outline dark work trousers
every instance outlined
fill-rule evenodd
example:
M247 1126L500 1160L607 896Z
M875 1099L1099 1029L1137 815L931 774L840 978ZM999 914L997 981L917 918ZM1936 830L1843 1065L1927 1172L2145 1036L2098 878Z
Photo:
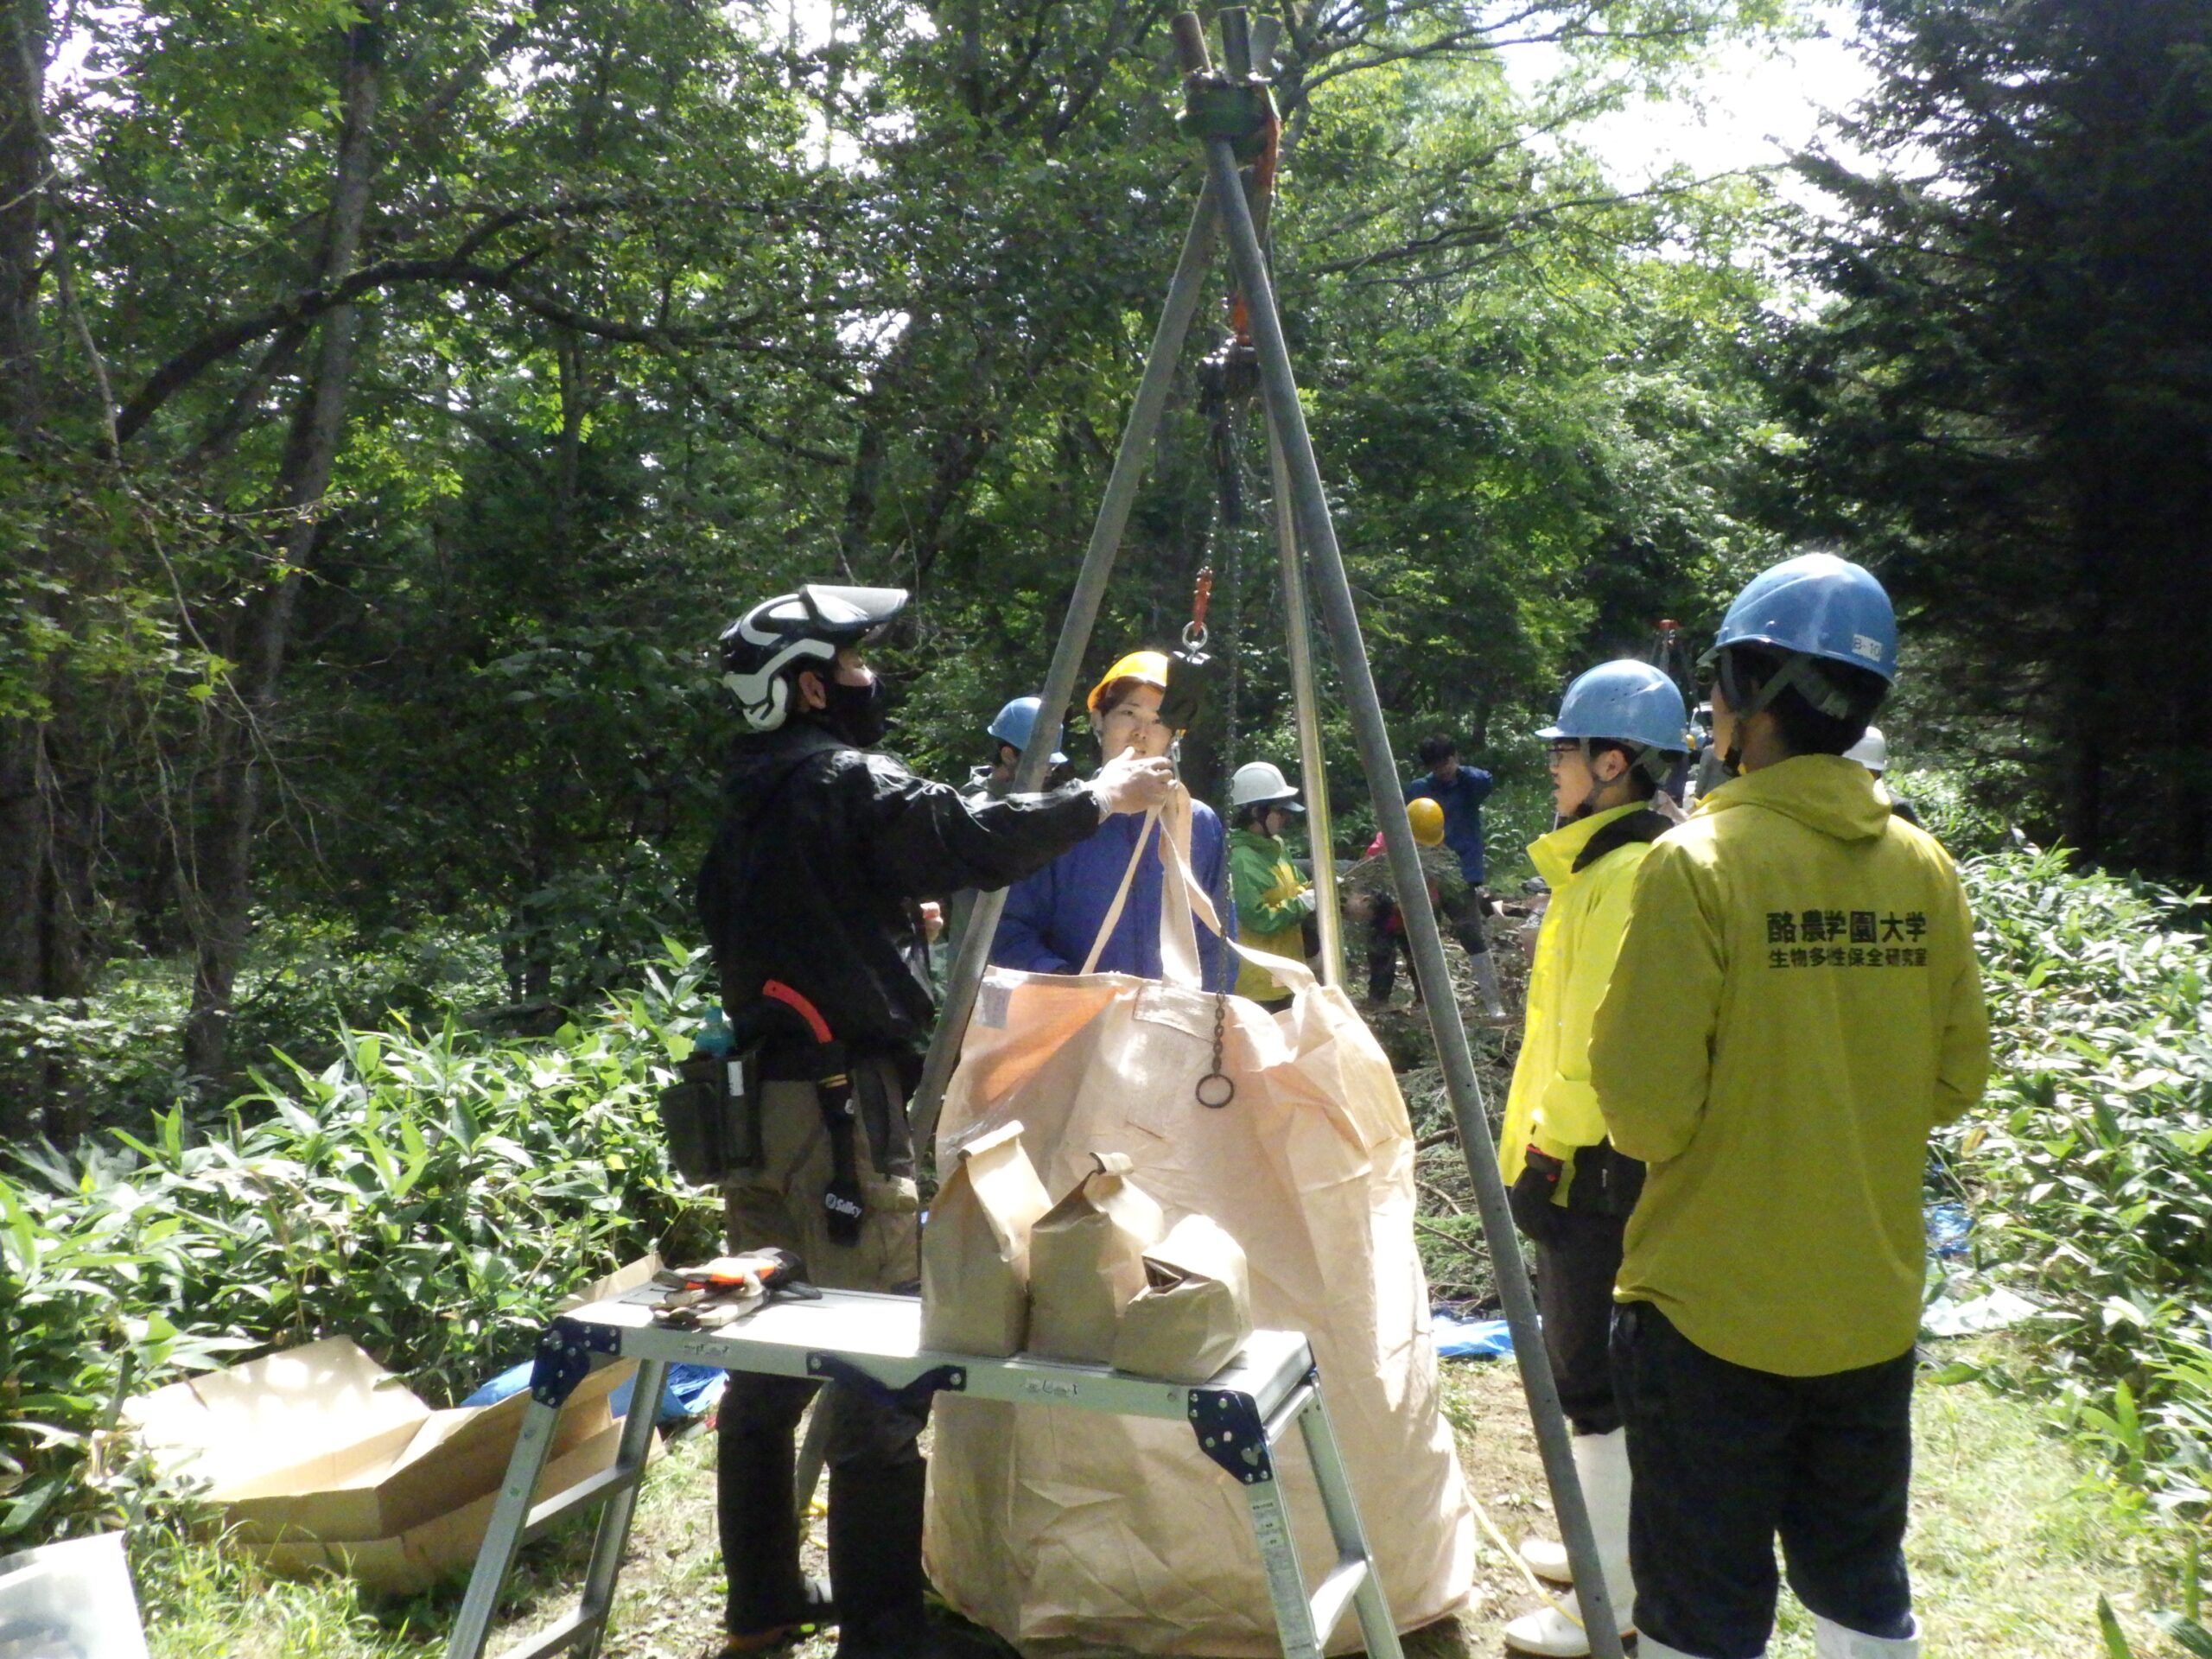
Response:
M1563 1409L1577 1434L1607 1434L1622 1427L1609 1354L1614 1286L1621 1263L1626 1217L1555 1206L1558 1212L1546 1230L1552 1236L1535 1241L1536 1287L1543 1338Z
M1486 892L1479 887L1469 886L1457 903L1447 909L1446 918L1453 935L1471 957L1486 955L1490 950L1485 924L1488 913L1489 899Z
M761 1090L762 1164L726 1182L726 1236L733 1252L774 1245L799 1254L816 1284L875 1291L909 1290L918 1277L918 1212L899 1076L888 1060L865 1058L852 1066L864 1144L858 1169L867 1211L859 1240L846 1245L830 1237L821 1197L835 1170L832 1149L812 1084L771 1079ZM807 1611L794 1492L795 1428L818 1383L733 1371L719 1408L719 1516L728 1589L728 1628L734 1632L765 1631L800 1619ZM886 1602L893 1618L920 1617L921 1457L915 1442L928 1418L926 1400L908 1409L872 1392L832 1384L830 1439L831 1563L834 1587L849 1626ZM837 1517L841 1499L857 1514Z
M1419 976L1395 898L1388 893L1375 894L1367 952L1370 998L1379 1002L1388 999L1395 988L1396 963L1402 951L1418 1004L1423 998ZM1480 890L1471 888L1457 907L1440 912L1440 918L1471 957L1488 954L1490 948L1484 923L1488 902Z
M1378 1002L1387 1001L1395 988L1397 963L1402 951L1405 956L1408 970L1413 982L1416 1004L1423 1000L1419 974L1400 919L1395 900L1387 894L1376 894L1367 948L1369 998Z
M1611 1350L1633 1478L1630 1543L1639 1631L1697 1659L1756 1659L1767 1649L1778 1588L1773 1545L1779 1534L1792 1589L1809 1610L1854 1631L1893 1640L1911 1635L1910 1593L1903 1551L1910 1478L1913 1351L1876 1365L1820 1376L1792 1377L1738 1366L1698 1349L1649 1302L1616 1310Z

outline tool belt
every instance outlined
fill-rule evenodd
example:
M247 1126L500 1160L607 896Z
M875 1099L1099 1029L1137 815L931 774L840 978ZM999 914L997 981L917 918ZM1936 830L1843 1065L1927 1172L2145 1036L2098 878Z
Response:
M761 1116L765 1086L770 1071L788 1076L788 1065L769 1064L795 1052L805 1057L799 1074L814 1087L832 1153L832 1176L822 1197L829 1236L842 1246L858 1243L867 1211L858 1165L858 1112L847 1051L811 1001L785 983L765 981L758 998L741 1006L731 1017L735 1045L727 1056L696 1051L678 1066L679 1081L661 1093L660 1109L673 1166L684 1179L709 1185L764 1166Z

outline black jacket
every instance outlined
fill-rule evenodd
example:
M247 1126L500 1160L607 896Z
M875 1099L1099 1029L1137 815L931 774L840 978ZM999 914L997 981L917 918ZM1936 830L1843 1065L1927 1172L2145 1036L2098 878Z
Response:
M736 739L724 793L723 821L699 875L696 901L720 973L724 1003L741 1028L764 980L778 979L812 1000L837 1036L860 1052L910 1052L926 1039L934 1013L916 900L967 888L996 889L1024 877L1089 836L1102 821L1095 797L1079 783L1045 794L970 803L950 787L919 779L893 757L859 750L803 720L774 733Z

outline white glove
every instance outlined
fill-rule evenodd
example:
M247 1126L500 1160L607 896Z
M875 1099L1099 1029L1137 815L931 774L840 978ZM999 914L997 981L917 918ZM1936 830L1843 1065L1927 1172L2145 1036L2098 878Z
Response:
M1127 753L1107 762L1089 785L1099 804L1102 816L1146 812L1164 804L1176 781L1173 766L1166 758L1140 759Z
M1299 893L1294 902L1296 907L1307 915L1314 914L1318 907L1318 893L1313 887L1308 887Z

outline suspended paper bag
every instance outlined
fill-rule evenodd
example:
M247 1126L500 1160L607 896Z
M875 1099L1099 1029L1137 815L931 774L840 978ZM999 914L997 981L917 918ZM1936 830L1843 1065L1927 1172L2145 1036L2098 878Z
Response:
M1031 1229L1050 1206L1050 1199L1021 1144L1021 1124L1014 1121L962 1148L957 1166L938 1192L922 1235L922 1346L937 1351L1005 1357L1021 1351L1027 1329Z
M1159 1204L1128 1179L1133 1163L1125 1154L1096 1154L1091 1169L1068 1195L1037 1222L1032 1236L1028 1352L1039 1357L1073 1363L1105 1364L1112 1353L1122 1312L1146 1287L1145 1251L1160 1239L1167 1225Z
M1440 1415L1425 1279L1414 1243L1414 1140L1389 1065L1342 990L1320 987L1303 963L1245 951L1294 995L1283 1014L1199 991L1188 908L1162 894L1164 982L1114 975L1039 976L994 969L983 985L940 1122L938 1166L950 1168L957 1147L1014 1121L1048 1191L1068 1191L1105 1151L1128 1154L1135 1179L1173 1217L1210 1216L1244 1249L1255 1325L1304 1332L1314 1347L1321 1389L1395 1623L1407 1630L1450 1615L1466 1603L1474 1563L1473 1521L1448 1427ZM1187 1425L944 1395L938 1397L925 1549L931 1579L953 1606L1033 1656L1113 1647L1144 1653L1258 1659L1281 1653L1242 1486L1203 1456ZM1298 1435L1274 1452L1310 1591L1335 1554ZM1186 891L1188 804L1179 794L1166 811L1168 881ZM1222 1012L1222 1069L1236 1088L1227 1107L1208 1110L1192 1093L1212 1064L1216 1007ZM1340 1653L1358 1645L1349 1619L1329 1646ZM1179 908L1189 950L1172 949Z
M1185 1383L1205 1382L1236 1356L1253 1331L1249 1269L1243 1249L1218 1224L1205 1216L1190 1215L1179 1221L1142 1257L1147 1285L1122 1311L1110 1358L1116 1370Z

